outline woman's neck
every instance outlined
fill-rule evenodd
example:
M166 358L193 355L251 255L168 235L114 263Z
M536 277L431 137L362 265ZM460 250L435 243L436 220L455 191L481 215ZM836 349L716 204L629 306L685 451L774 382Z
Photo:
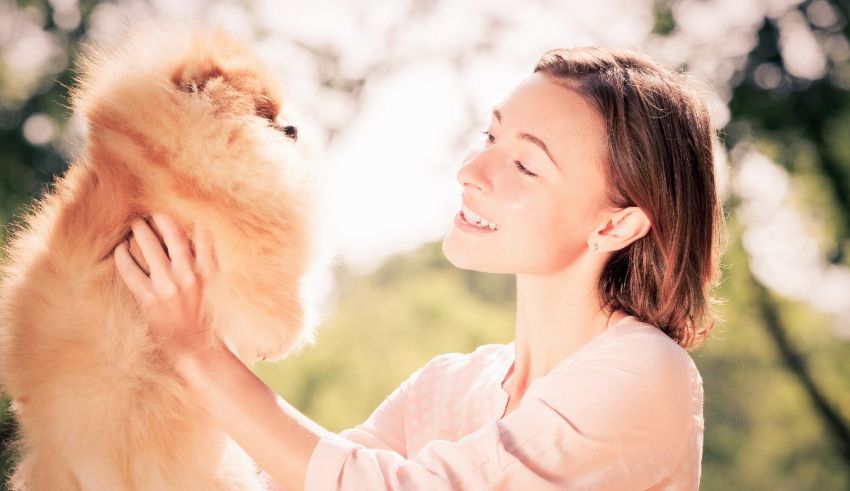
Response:
M547 374L554 367L626 315L620 311L610 314L604 311L599 303L595 281L596 275L566 271L547 276L517 276L517 305L515 335L515 360L513 368L503 387L516 404L532 381Z

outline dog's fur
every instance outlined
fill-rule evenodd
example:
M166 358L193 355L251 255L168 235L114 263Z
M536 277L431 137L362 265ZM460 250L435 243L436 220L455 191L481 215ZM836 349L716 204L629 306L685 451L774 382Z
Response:
M311 334L304 324L306 297L302 284L315 259L315 173L299 142L281 130L290 123L278 81L260 61L223 32L197 29L186 35L175 30L145 29L130 36L117 47L94 49L85 59L73 98L74 111L85 119L88 129L86 145L81 156L32 209L7 243L0 287L0 378L13 403L20 430L19 461L9 483L14 490L254 490L262 486L253 463L214 425L164 359L159 347L149 338L141 311L116 272L111 250L128 234L131 220L157 212L169 213L190 235L196 222L211 229L220 271L205 293L212 328L243 361L281 357ZM137 245L131 238L131 252L143 269L148 269Z

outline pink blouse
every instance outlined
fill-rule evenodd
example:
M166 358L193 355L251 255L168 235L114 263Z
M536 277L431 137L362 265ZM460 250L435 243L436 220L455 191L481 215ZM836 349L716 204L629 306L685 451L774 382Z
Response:
M638 490L698 489L704 429L702 379L689 354L660 330L631 316L619 321L557 365L549 374L533 381L516 409L503 417L508 397L501 385L513 364L514 344L482 346L470 354L448 354L435 357L394 391L362 425L321 439L310 460L305 485L307 491L354 490L515 490L584 489Z

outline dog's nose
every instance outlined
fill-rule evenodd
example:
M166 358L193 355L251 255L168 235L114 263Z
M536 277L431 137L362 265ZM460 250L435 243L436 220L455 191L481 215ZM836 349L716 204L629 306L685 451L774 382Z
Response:
M286 136L294 140L295 141L297 141L298 132L296 127L291 125L287 125L282 128L283 131Z

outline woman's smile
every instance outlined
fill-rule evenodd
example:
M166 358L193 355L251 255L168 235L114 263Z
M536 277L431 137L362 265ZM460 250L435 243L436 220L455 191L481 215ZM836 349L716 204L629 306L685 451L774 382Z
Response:
M462 219L468 224L491 230L497 230L498 226L494 222L483 217L478 213L463 205L460 214Z
M464 207L456 214L454 222L455 226L461 230L473 233L484 234L493 233L498 230L498 226L476 215L465 207Z

